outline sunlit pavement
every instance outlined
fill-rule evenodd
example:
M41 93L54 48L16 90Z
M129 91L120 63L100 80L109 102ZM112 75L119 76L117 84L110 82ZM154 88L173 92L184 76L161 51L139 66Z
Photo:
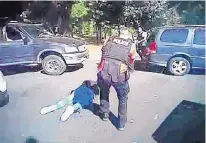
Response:
M121 143L155 143L154 139L151 136L152 134L176 106L183 100L188 100L200 103L205 103L205 75L187 75L182 77L178 77L156 73L137 71L135 71L131 77L130 84L131 91L129 95L128 106L128 122L124 131L119 132L110 121L106 122L101 121L96 115L94 115L89 111L82 111L81 114L76 113L67 121L62 123L60 120L60 116L65 108L47 115L40 115L40 111L41 107L54 103L63 97L68 95L69 92L79 86L85 79L96 80L96 62L98 62L101 50L91 46L90 51L91 55L89 60L84 63L84 67L76 71L66 73L60 76L50 76L37 72L31 72L15 74L7 76L6 77L8 84L8 90L10 94L10 101L8 105L0 109L0 143L24 143L28 137L32 137L36 139L41 143ZM117 115L117 101L116 94L112 88L110 99L111 105L111 112L115 115Z

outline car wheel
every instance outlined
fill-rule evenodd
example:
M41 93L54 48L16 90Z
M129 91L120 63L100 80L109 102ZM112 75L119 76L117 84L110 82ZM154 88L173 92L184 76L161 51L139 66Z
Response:
M167 67L169 72L174 75L178 76L182 76L189 73L191 68L190 62L186 59L182 57L175 57L171 59L168 63L168 67Z
M43 60L42 63L42 67L44 72L49 75L59 75L63 74L66 69L66 64L62 58L56 55L48 55L50 56L46 56Z
M9 103L9 95L7 95L7 97L3 100L0 102L0 107L3 107Z

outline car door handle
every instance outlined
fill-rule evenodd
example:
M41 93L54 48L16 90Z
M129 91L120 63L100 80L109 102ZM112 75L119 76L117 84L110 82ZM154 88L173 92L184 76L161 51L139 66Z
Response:
M175 46L173 45L164 45L167 46Z
M173 44L175 45L171 44L167 44L164 46L180 46L178 47L183 46L185 45L177 45Z

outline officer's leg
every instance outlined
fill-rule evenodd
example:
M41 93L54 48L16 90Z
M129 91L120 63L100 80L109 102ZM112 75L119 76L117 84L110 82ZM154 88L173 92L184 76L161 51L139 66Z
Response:
M109 102L109 97L110 89L111 85L107 84L106 85L102 79L101 79L99 80L98 81L98 85L100 89L100 108L99 113L100 111L100 116L103 120L107 120L108 119L109 111L110 113L109 109L109 105L110 107Z
M125 126L125 124L127 121L127 104L128 94L130 89L129 86L128 81L121 83L115 83L114 86L115 90L116 90L119 101L118 110L118 124L117 126L119 130L123 130Z

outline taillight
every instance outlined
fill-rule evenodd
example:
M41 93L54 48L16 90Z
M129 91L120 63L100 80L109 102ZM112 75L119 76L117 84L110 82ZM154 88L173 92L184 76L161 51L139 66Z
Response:
M156 53L156 50L157 46L155 41L154 41L150 44L149 49L150 47L150 53Z

